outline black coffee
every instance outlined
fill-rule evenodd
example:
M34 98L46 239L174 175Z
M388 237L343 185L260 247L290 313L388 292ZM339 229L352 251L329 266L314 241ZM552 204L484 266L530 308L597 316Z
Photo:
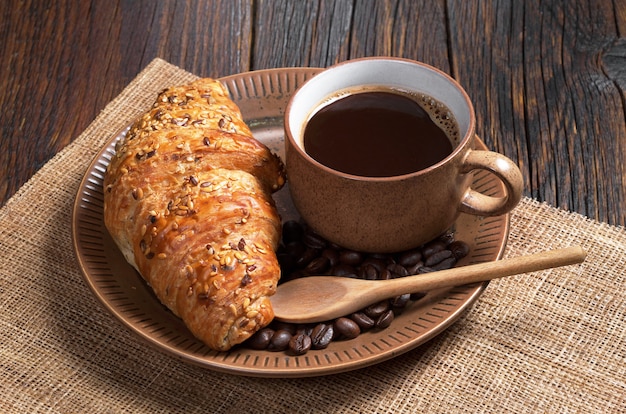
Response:
M451 141L457 141L458 129L447 108L428 97L422 97L423 106L413 98L406 95L384 91L368 91L348 95L333 102L319 110L309 121L304 132L304 147L306 152L319 162L333 169L353 175L373 177L389 177L415 172L433 165L447 157L452 151L453 147Z

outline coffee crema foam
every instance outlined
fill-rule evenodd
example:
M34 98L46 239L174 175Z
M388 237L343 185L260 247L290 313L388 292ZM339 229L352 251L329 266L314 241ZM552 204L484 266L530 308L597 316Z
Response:
M417 101L420 105L429 115L432 121L436 123L447 135L454 147L458 145L461 139L459 126L453 114L447 106L429 95L425 94L413 95L415 94L404 94L407 96L411 97Z

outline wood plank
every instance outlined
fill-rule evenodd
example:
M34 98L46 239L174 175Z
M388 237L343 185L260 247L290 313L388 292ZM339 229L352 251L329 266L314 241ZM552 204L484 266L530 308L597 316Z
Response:
M431 65L451 74L451 69L449 61L445 1L413 1L409 0L389 1L369 1L356 3L354 14L350 58L369 56L391 56L402 57L417 60Z
M367 56L395 56L421 60L449 72L449 65L447 52L444 2L397 0L348 2L344 0L323 0L318 3L308 3L305 8L299 0L259 0L256 7L255 26L259 27L268 25L272 27L272 36L255 36L253 59L253 68L257 69L277 67L306 66L325 67L349 59Z
M468 91L475 105L478 116L478 132L492 149L506 154L521 166L526 182L526 195L614 224L625 224L626 213L615 206L624 205L626 182L623 161L626 150L625 111L620 91L602 70L599 57L617 36L615 10L581 1L577 3L539 4L532 2L450 2L450 27L456 27L459 35L451 36L451 52L454 57L454 74Z
M26 1L22 2L7 2L2 9L2 21L0 38L4 39L1 54L6 63L0 67L0 78L2 82L0 105L9 110L0 112L0 124L2 128L2 149L0 153L0 199L2 203L11 195L50 158L73 139L92 121L95 114L110 100L117 89L114 85L102 81L109 67L114 66L117 57L98 47L100 37L105 36L115 21L115 9L110 2L99 2L92 7L88 2L56 2L46 3Z
M254 38L252 61L252 68L256 70L269 68L311 66L327 66L321 62L329 56L313 56L312 49L312 39L319 36L323 39L330 27L337 24L336 17L342 22L342 14L333 15L328 13L327 7L335 4L331 2L309 2L305 3L295 0L258 0L255 6L254 26L256 30ZM333 32L342 37L342 33ZM318 49L324 46L317 44Z
M4 204L9 197L48 160L81 133L109 101L114 98L154 57L161 57L198 75L217 77L250 70L252 0L216 2L195 0L187 2L124 1L119 3L106 1L84 2L57 1L52 3L34 1L8 2L2 9L2 21L8 23L0 25L0 37L5 40L0 55L9 61L0 68L0 77L6 87L1 89L0 104L11 112L0 112L0 124L2 128L2 147L0 151L0 205Z
M120 9L122 20L119 44L125 63L123 70L127 83L155 57L161 57L169 62L200 76L219 77L250 70L252 28L251 23L253 7L251 0L215 1L194 0L185 2L141 0L123 0Z

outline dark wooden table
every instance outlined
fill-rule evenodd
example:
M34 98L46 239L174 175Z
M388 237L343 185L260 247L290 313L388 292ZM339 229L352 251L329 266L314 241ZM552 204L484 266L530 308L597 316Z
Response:
M4 204L43 164L78 136L111 99L156 56L201 76L220 77L244 71L278 67L314 66L323 67L354 57L388 55L415 59L438 67L452 75L466 88L476 107L479 134L490 148L505 154L517 162L525 175L525 195L613 224L626 225L626 4L623 0L513 1L418 0L393 1L319 0L134 1L9 0L0 4L0 83L0 205Z

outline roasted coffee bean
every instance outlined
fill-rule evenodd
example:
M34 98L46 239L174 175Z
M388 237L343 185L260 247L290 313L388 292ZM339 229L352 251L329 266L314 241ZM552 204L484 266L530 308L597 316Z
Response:
M319 256L310 261L307 266L305 270L309 273L313 275L321 275L325 273L330 267L330 263L327 258L323 256Z
M337 334L341 336L346 339L353 339L357 337L361 332L359 325L353 320L349 318L345 317L341 317L336 319L334 323L334 328Z
M399 257L397 263L403 267L408 268L415 265L422 260L422 253L418 248L402 253Z
M390 305L388 300L384 300L374 304L373 304L365 308L363 311L365 314L374 319L378 319L377 318L388 310L389 310Z
M407 294L400 295L395 297L390 300L391 307L395 310L400 310L407 306L407 305L411 298L411 294L407 293Z
M469 245L465 242L459 240L455 241L454 241L448 245L448 249L451 250L454 256L457 260L459 260L463 258L469 254L470 249Z
M291 220L285 222L282 227L282 240L284 244L288 244L292 242L300 242L304 233L304 229L302 225L296 221Z
M358 273L359 278L367 280L377 280L379 276L379 274L375 267L371 265L367 265L365 266L361 266L359 269Z
M350 250L343 250L339 252L339 261L340 263L352 266L358 266L363 260L363 255L362 253Z
M400 277L404 277L408 275L409 275L407 269L403 266L399 264L395 263L388 265L387 268L392 274L394 278Z
M369 257L365 258L361 264L361 266L371 266L373 267L379 272L386 268L387 263L382 259L369 256Z
M357 312L350 315L351 319L358 324L362 331L367 330L373 328L375 324L375 321L363 312Z
M297 325L296 331L294 335L297 335L304 334L308 336L311 334L313 326L308 324L299 324L301 325Z
M306 250L303 252L301 256L296 259L296 265L300 268L304 268L315 258L319 256L319 250L313 249L315 248L306 247Z
M275 332L273 329L265 327L258 331L249 339L248 338L247 344L250 348L258 350L263 350L268 348L271 339Z
M425 266L432 267L440 262L453 256L452 252L449 250L445 249L434 253L426 258L425 263L424 261Z
M455 266L457 259L453 256L451 256L432 266L433 269L438 271L439 270L444 270L449 269Z
M334 329L332 323L320 323L315 326L312 331L310 336L312 342L311 347L314 349L324 349L330 344L334 337Z
M383 269L380 273L379 276L379 280L388 280L393 278L393 274L387 269Z
M289 346L290 341L292 337L292 333L286 330L278 330L273 335L267 348L270 351L282 351L286 350Z
M310 276L310 274L304 269L295 269L297 270L291 272L290 274L283 277L281 276L279 283L298 278Z
M271 324L271 328L272 328L276 331L284 330L288 332L292 335L294 335L298 329L298 325L297 325L291 323L279 321L275 321Z
M333 267L339 264L339 255L338 250L330 248L326 248L321 252L321 256L327 258L329 262L330 267Z
M342 247L336 244L329 241L327 243L328 247L332 249L337 251L338 252L343 249Z
M424 246L422 250L422 253L425 259L436 253L446 248L446 244L445 243L438 240L429 243Z
M327 244L326 240L317 234L311 231L306 231L302 239L303 243L308 247L315 249L321 250L325 248Z
M375 324L376 328L380 329L384 329L390 326L394 318L394 314L392 310L388 310L382 314L378 317Z
M296 259L291 255L285 252L277 254L277 258L283 275L288 275L292 272L297 268L296 263Z
M363 267L361 266L356 269L357 271L357 278L360 279L366 279L367 275L366 274L366 269Z
M386 253L371 253L367 256L370 258L385 261L390 257L390 255ZM385 264L387 264L386 262Z
M308 352L312 345L312 341L310 336L302 333L292 336L289 342L289 350L292 354L297 355L302 355Z
M357 270L353 267L348 265L343 264L339 264L336 266L332 267L329 273L332 275L348 277L353 278L358 278L358 274Z
M454 242L454 232L450 231L447 231L447 232L441 235L436 239L444 243L444 245L449 245L453 240Z
M411 300L416 301L421 299L425 297L427 293L425 292L415 292L411 294Z
M285 249L286 253L293 257L295 261L296 260L302 256L306 250L306 246L300 241L293 241L286 244L285 245Z
M294 278L308 276L312 274L331 274L340 276L367 279L388 279L416 274L422 274L455 266L457 261L469 254L469 245L461 240L454 240L454 233L449 232L419 248L393 254L383 253L365 253L344 249L326 240L298 221L288 221L283 226L281 244L276 252L283 274L281 282ZM410 294L400 295L392 299L379 302L349 316L315 325L309 324L296 325L275 321L268 327L262 329L247 341L250 348L276 351L285 350L294 355L302 355L310 349L322 349L327 347L331 341L340 337L346 339L355 337L361 332L374 328L383 329L389 326L396 315L406 308L409 301L417 301L427 295L424 291Z
M409 275L414 275L418 274L419 270L419 268L423 266L425 264L421 261L420 261L415 264L414 265L407 268L407 273L408 271Z

